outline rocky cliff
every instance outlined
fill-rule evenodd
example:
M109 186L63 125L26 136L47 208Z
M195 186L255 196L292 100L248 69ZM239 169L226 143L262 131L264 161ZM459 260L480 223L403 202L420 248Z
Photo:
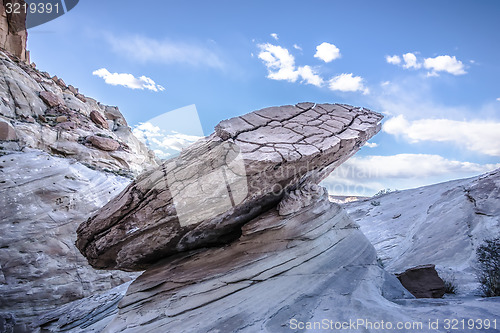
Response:
M20 60L27 63L30 63L29 51L27 51L27 31L25 27L26 14L22 10L19 14L7 13L5 9L6 3L15 3L24 4L25 0L0 0L0 49L4 49L4 50Z
M94 168L132 176L138 174L148 167L156 165L153 153L146 148L144 144L134 137L124 118L117 108L103 105L95 100L80 93L77 88L67 84L61 79L50 75L9 56L0 50L0 149L6 152L21 151L26 148L42 150L54 155L72 158Z
M0 2L0 204L2 208L0 217L0 332L17 332L30 331L35 317L58 306L111 288L128 281L137 275L116 271L97 271L90 267L74 245L76 227L127 186L134 176L157 165L153 153L135 138L118 108L103 105L79 92L77 88L67 84L61 79L40 71L27 63L26 30L19 27L25 22L15 20L4 12L3 2Z

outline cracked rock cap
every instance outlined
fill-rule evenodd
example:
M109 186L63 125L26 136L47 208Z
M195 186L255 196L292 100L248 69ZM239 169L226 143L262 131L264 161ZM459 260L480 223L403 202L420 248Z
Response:
M302 188L315 188L308 184L317 184L357 151L363 144L380 130L381 115L366 109L339 104L299 103L301 104L267 108L220 122L212 135L197 142L183 151L178 157L166 161L156 169L143 174L119 195L78 228L77 246L94 267L102 269L142 270L161 259L178 253L209 246L225 244L241 236L241 226L269 209L276 209L282 198L287 194ZM292 214L300 209L299 205L281 204L283 215Z

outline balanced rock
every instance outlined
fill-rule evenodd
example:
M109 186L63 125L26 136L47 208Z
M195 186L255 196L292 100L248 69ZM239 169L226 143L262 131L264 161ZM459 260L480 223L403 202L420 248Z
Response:
M103 269L142 270L159 260L177 253L209 246L224 244L239 237L244 224L271 208L276 207L285 194L303 187L308 183L317 184L335 168L355 153L370 138L380 130L381 115L366 109L337 104L325 104L301 103L296 105L266 108L238 117L223 121L216 126L215 133L185 149L177 158L166 161L159 167L142 175L96 214L78 228L76 245L94 267ZM292 208L287 214L291 213L297 209Z
M109 129L109 126L106 120L102 115L102 114L97 111L93 110L90 114L90 117L93 122L103 128L108 129Z

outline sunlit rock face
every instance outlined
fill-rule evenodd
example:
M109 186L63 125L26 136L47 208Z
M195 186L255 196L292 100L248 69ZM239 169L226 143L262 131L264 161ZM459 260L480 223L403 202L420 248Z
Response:
M216 126L215 133L185 149L178 157L167 161L157 168L142 175L95 215L79 227L77 245L80 250L94 267L104 269L142 270L162 258L189 250L226 243L239 237L242 225L278 204L284 195L308 183L317 184L335 168L351 156L380 129L381 115L366 109L338 104L299 103L301 104L267 108L238 117L223 121Z
M132 177L157 164L153 153L133 135L124 118L116 107L106 106L89 97L84 96L75 88L57 77L53 77L11 57L0 49L0 149L7 153L21 151L25 148L39 149L54 155L72 158L99 170L111 171Z

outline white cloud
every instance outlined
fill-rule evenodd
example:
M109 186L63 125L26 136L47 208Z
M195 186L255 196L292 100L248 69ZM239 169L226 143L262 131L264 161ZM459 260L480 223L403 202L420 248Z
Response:
M378 147L378 144L377 143L373 143L367 142L363 145L369 148L374 148Z
M139 90L148 89L156 92L166 90L163 86L156 84L151 78L144 76L137 78L131 74L125 73L110 73L106 68L102 68L91 73L104 79L107 84L114 85L119 85L124 86L131 89L141 89Z
M302 51L302 49L299 45L295 44L294 43L293 47L298 50Z
M158 40L139 35L127 36L122 36L118 37L107 33L106 38L115 53L128 57L134 61L171 64L185 64L197 66L206 66L216 68L224 68L224 63L213 50L213 46L207 47L198 44L185 42L178 42L166 40Z
M464 64L461 61L457 60L455 56L452 57L448 55L444 55L442 56L438 56L434 58L428 58L424 59L424 67L431 70L435 73L442 71L447 72L454 75L462 75L467 73L464 68Z
M425 75L428 77L438 77L439 75L437 72L433 71L431 72L429 72Z
M156 144L162 148L169 150L170 149L180 152L183 148L188 146L202 138L202 137L192 135L188 135L172 131L172 134L168 134L159 139L153 137L152 142Z
M278 40L279 39L278 34L274 33L271 33L270 35L273 39Z
M328 42L323 42L323 43L317 46L316 49L317 51L314 56L315 57L320 59L327 63L332 61L338 58L340 58L340 51L334 44L326 43Z
M500 97L495 100L500 101Z
M500 164L480 164L447 159L439 155L423 154L399 154L387 156L375 156L353 157L348 160L338 168L323 182L331 193L350 195L373 195L379 190L385 188L400 189L413 188L453 179L468 177L487 172L499 168Z
M329 80L329 86L330 90L334 91L336 90L346 92L362 91L364 95L369 93L369 89L365 87L363 83L363 78L359 76L355 76L351 73L347 74L348 73L344 73L336 76Z
M412 68L417 69L421 67L421 64L417 62L417 58L416 58L415 54L411 53L407 53L402 55L405 63L403 66L404 68L408 69Z
M260 50L258 56L267 68L268 72L267 78L275 80L283 80L291 82L295 82L300 79L300 82L313 85L321 88L325 83L323 79L316 69L308 65L296 67L294 56L286 48L268 43L257 45ZM360 91L364 94L369 94L369 89L364 86L362 77L351 74L344 73L334 77L327 82L331 91Z
M319 87L323 85L323 80L311 67L306 65L298 68L298 72L299 74L302 78L305 83L314 85Z
M401 63L401 58L397 55L393 55L395 56L386 56L386 61L391 64L398 65Z
M160 128L159 126L156 126L149 122L145 122L138 125L133 129L133 133L138 139L144 143L151 149L152 149L159 158L166 158L171 156L200 139L203 137L201 136L183 134L172 130L168 133Z
M141 123L132 130L133 134L140 140L145 143L147 142L148 138L161 136L161 131L160 127L154 125L149 122L145 122L147 123Z
M418 60L417 56L413 53L407 53L402 55L404 62L403 64L399 55L390 56L386 56L386 61L391 64L399 65L406 69L418 69L423 67L432 70L427 73L427 77L432 77L439 76L439 72L446 72L455 75L461 75L466 74L465 67L461 61L456 59L456 56L443 55L432 58L424 58L423 62Z
M393 135L400 135L406 138L411 142L429 141L440 142L450 142L458 145L468 150L492 156L500 156L500 122L473 120L475 121L461 121L446 119L424 119L412 121L408 121L402 114L386 121L383 126L383 131Z
M268 70L268 78L275 80L284 80L294 82L298 79L299 74L295 67L295 59L289 52L286 48L268 43L264 44L259 44L258 46L261 50L258 56L264 63Z
M279 46L267 43L258 45L261 51L258 56L265 64L268 70L268 78L275 80L285 80L291 82L295 82L300 78L305 83L314 85L319 87L323 85L323 80L313 68L309 66L302 66L297 68L295 64L295 59L286 48Z

